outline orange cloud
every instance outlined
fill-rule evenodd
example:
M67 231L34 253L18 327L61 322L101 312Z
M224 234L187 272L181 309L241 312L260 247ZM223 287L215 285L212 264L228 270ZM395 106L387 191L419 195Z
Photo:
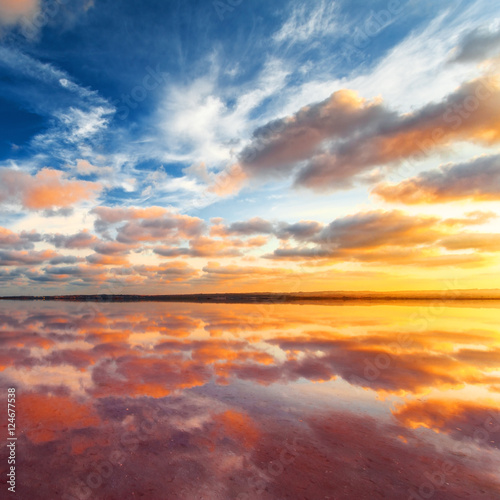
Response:
M201 218L175 213L160 207L151 207L142 209L136 208L121 208L97 207L90 212L98 216L94 224L97 231L105 234L115 224L119 222L126 222L117 231L116 240L121 243L132 244L139 242L171 241L177 243L179 239L190 239L201 235L205 229L205 223Z
M43 251L0 251L0 266L22 266L37 265L61 257L61 255L52 250L47 250Z
M444 166L437 170L424 172L415 177L403 181L397 184L383 183L376 186L372 192L387 202L392 202L410 204L443 203L463 199L468 199L478 201L489 201L500 200L500 155L480 157L461 164Z
M270 177L296 175L295 184L317 190L325 190L350 186L355 178L379 166L396 165L404 160L417 160L450 146L456 141L465 141L487 145L497 144L500 139L500 85L497 77L484 77L465 83L439 103L428 105L412 113L400 114L393 112L379 100L368 102L358 97L354 92L347 90L338 91L325 101L304 107L291 117L272 122L254 132L254 141L240 154L240 165L249 176Z
M139 208L131 207L127 208L113 207L107 207L101 206L93 209L91 213L96 214L101 221L109 224L135 219L155 219L168 213L168 210L162 207L155 206L146 208Z
M209 186L208 191L216 194L219 196L229 195L239 191L243 186L248 176L239 164L233 164L226 169L213 176L211 185Z
M16 250L28 249L32 249L34 247L34 243L42 240L41 235L33 231L31 232L26 232L16 233L4 227L0 227L0 248Z
M119 255L104 255L96 253L90 255L85 258L90 264L98 266L128 266L129 262L127 258Z
M25 208L32 210L38 210L70 207L78 202L94 198L101 188L100 184L91 182L65 179L65 173L45 167L33 176L21 171L6 169L0 172L0 202L19 203Z

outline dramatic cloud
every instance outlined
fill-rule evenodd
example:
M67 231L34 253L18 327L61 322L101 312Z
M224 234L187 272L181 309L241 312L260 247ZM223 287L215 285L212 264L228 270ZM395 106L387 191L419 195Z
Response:
M101 189L100 184L91 182L65 179L64 172L47 168L43 168L33 176L23 172L4 168L0 173L0 203L19 203L25 208L31 210L39 210L70 207L78 202L94 198Z
M396 184L381 183L374 188L373 193L388 202L396 202L408 204L440 203L463 199L469 199L477 201L500 200L500 155L492 155L477 158L465 163L454 165L446 165L437 170L424 172L413 178L408 179Z
M349 90L338 90L326 101L303 108L293 116L270 123L256 131L252 143L240 155L241 166L249 175L266 177L295 174L295 184L318 190L324 190L350 186L353 179L375 167L396 165L405 160L413 161L448 147L456 141L467 141L487 145L496 144L500 138L500 87L496 78L485 77L465 83L441 102L428 105L412 113L400 114L391 111L379 100L369 102L362 99L354 92Z

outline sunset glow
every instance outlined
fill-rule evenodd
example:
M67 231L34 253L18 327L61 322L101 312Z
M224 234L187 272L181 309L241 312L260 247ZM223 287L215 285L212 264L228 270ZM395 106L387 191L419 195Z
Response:
M31 500L500 500L500 3L485 0L0 0L0 408L0 498Z
M450 1L418 8L410 2L375 3L359 12L348 2L253 2L232 6L217 2L177 8L129 2L124 10L104 1L76 1L74 6L60 3L42 18L33 19L45 1L0 2L0 66L6 77L0 84L0 97L5 108L0 156L0 277L3 295L169 293L355 290L495 289L500 268L499 198L500 84L497 11L491 2L476 0L461 7ZM190 30L180 29L189 20Z

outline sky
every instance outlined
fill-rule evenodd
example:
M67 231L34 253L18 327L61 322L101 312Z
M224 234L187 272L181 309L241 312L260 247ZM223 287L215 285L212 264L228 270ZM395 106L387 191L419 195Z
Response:
M498 286L500 235L500 6L490 1L378 1L144 0L0 0L0 295L163 293L347 290L393 290L494 288Z

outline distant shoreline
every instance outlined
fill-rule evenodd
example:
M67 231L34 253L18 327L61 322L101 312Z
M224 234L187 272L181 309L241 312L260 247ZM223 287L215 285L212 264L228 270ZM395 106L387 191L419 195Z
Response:
M500 290L459 290L425 291L373 292L314 292L292 293L217 293L195 294L155 295L139 295L135 294L121 295L94 294L84 295L27 296L10 296L0 297L0 300L33 301L95 302L176 302L199 303L223 303L246 304L273 303L333 303L349 301L379 302L384 301L423 301L436 300L445 302L452 301L469 301L486 300L491 301L500 300Z

